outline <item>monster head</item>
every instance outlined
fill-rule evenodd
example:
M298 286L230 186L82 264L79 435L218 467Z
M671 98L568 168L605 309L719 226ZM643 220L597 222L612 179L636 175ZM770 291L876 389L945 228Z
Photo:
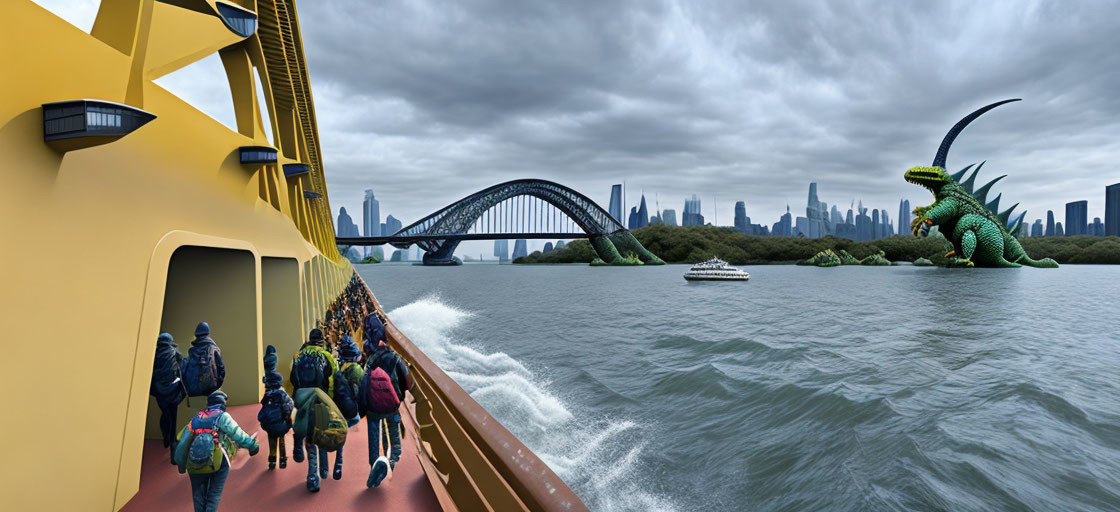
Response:
M954 176L948 174L945 170L948 151L956 138L965 127L984 113L996 107L1009 102L1019 101L1019 99L1010 99L994 103L981 108L964 117L953 126L945 136L938 150L931 167L913 167L905 172L904 177L908 182L920 185L929 189L936 195L944 185L958 181ZM963 175L964 171L957 173Z
M936 195L944 185L954 182L953 178L941 167L927 167L919 166L908 169L904 174L904 178L907 182L922 186L928 189Z

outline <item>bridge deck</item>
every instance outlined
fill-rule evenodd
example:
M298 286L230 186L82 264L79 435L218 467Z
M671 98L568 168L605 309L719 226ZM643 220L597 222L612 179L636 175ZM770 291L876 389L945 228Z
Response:
M462 241L473 240L495 240L536 239L559 240L591 238L590 234L583 232L573 233L498 233L494 234L484 233L446 233L411 235L368 237L336 237L336 245L366 246L405 243L410 244L427 240L458 240Z
M403 453L391 479L384 482L379 488L367 489L364 484L369 473L366 425L364 420L350 430L344 450L344 465L343 478L337 482L329 477L321 483L321 491L313 494L305 489L307 463L296 463L290 458L293 442L290 432L286 440L289 459L287 469L267 470L267 435L260 431L261 452L251 458L241 449L231 467L221 502L220 510L272 510L276 511L355 510L433 511L442 510L417 458L415 434L406 427L402 439ZM193 511L191 488L187 475L181 475L169 462L169 451L163 448L160 440L145 440L139 491L121 511L128 512L159 510L170 512L179 511ZM260 429L256 417L259 405L230 406L229 411L243 429L251 434ZM332 471L335 453L330 455Z

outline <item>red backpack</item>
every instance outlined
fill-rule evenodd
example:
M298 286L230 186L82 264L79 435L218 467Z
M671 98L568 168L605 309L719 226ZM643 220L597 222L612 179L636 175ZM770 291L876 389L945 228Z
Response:
M391 378L383 369L375 365L371 365L366 371L367 387L366 391L368 408L376 414L390 414L398 411L401 401L397 395Z

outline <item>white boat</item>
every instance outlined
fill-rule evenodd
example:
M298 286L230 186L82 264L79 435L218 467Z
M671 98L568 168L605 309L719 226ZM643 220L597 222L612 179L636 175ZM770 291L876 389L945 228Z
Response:
M688 281L701 280L728 281L744 281L749 280L750 276L748 272L742 270L736 267L730 266L724 261L717 258L713 258L709 260L695 265L683 276Z

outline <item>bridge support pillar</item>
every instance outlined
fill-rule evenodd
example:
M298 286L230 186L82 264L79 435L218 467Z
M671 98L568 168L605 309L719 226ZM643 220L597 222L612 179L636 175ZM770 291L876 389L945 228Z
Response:
M423 264L427 266L438 266L459 265L463 263L452 255L460 242L457 240L445 240L439 247L438 251L432 252L426 252L423 256Z

